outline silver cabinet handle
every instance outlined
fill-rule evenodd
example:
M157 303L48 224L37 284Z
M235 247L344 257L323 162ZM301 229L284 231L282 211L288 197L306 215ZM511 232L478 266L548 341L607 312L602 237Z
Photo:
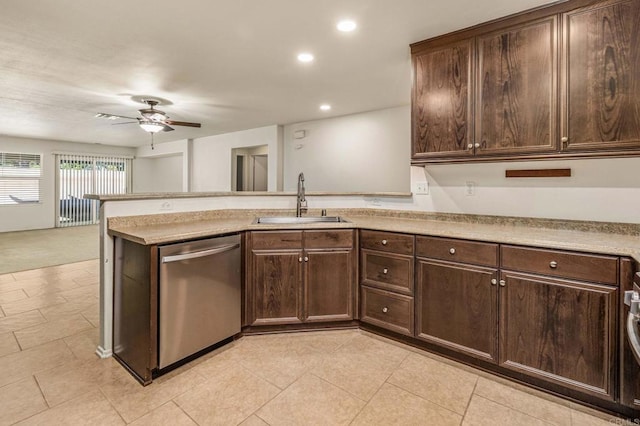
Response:
M553 269L557 268L558 264L556 261L552 261L549 263L549 267Z
M385 313L389 312L388 311L388 309L386 306L382 308L382 312Z
M198 258L218 254L232 250L240 247L240 244L229 244L218 247L201 251L183 254L168 256L163 256L161 260L162 263L167 263Z
M475 143L474 146L476 148L480 148L480 143Z
M449 251L450 254L453 255L457 252L456 251L455 248L450 248Z
M383 272L382 270L383 274L385 274L385 276L388 272L388 268L383 268Z
M468 150L469 149L473 149L473 146L475 146L471 143L467 145Z
M491 283L492 285L496 285L497 283L497 279L493 278L492 280L491 278Z
M309 259L306 255L304 258L305 263L306 262L310 261L309 260Z
M565 136L561 138L561 141L564 143L568 142L569 138L568 140L568 137Z
M386 246L387 244L387 240L385 239L384 238L381 242L381 244Z
M299 257L298 261L301 263L303 260L303 258L301 257Z
M505 280L501 280L500 279L499 284L501 287L505 287L506 286L506 282Z

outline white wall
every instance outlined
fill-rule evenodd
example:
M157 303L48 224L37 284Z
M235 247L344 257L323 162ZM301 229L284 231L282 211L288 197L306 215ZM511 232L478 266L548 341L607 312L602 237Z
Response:
M268 145L268 191L282 190L282 154L282 130L280 126L273 125L254 129L194 139L191 165L192 191L231 191L232 173L232 149L262 145Z
M175 154L162 157L142 158L135 158L133 166L133 173L132 177L134 193L163 192L181 192L184 190L183 183L183 170L184 162L182 154Z
M137 148L133 168L133 192L139 193L144 192L186 192L190 190L191 175L190 177L192 140L185 139L166 143L155 144L153 150L149 144Z
M416 182L427 180L430 186L430 195L414 195L414 204L420 210L458 213L601 221L612 222L640 223L640 180L637 173L640 168L640 157L612 159L583 159L551 161L437 165L412 168L412 180L414 188ZM573 176L566 178L505 178L505 169L541 169L545 168L570 168ZM466 185L467 181L475 183L475 196L466 196Z
M55 180L56 174L54 152L89 154L97 154L133 156L135 150L131 148L85 143L78 143L13 137L0 135L0 151L36 154L42 154L41 204L0 205L0 232L34 229L40 229L51 228L55 226Z
M403 191L416 190L416 182L429 181L429 195L414 195L413 199L367 199L367 207L458 213L636 223L640 223L640 157L601 159L584 159L548 161L431 165L424 167L410 167L410 110L407 106L285 126L284 161L285 190L295 190L297 174L304 171L306 190L366 191ZM505 169L533 169L538 168L572 168L572 176L568 178L505 178ZM295 130L307 130L308 136L298 141L291 136ZM467 181L475 183L475 195L467 197L465 189Z
M410 188L410 106L393 108L288 125L284 127L284 190L295 191L297 187L297 177L300 172L304 172L306 189L312 191L377 192L408 192ZM302 129L307 133L303 139L293 139L293 133Z

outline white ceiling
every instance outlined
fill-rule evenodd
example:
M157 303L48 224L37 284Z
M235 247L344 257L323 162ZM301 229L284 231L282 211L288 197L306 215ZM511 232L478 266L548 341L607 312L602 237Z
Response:
M133 116L144 106L131 100L132 96L153 96L170 100L172 104L160 107L174 120L202 122L202 129L182 127L156 136L156 142L198 137L276 124L285 124L409 104L411 81L409 44L424 39L550 2L546 0L221 0L110 0L12 0L4 2L0 16L0 134L46 139L129 146L147 145L150 137L135 124L112 126L113 121L93 117L97 112ZM341 18L352 18L360 25L354 33L339 33L334 27ZM312 52L316 59L312 64L299 64L295 56L302 51ZM318 110L321 103L330 103L333 108L329 113Z

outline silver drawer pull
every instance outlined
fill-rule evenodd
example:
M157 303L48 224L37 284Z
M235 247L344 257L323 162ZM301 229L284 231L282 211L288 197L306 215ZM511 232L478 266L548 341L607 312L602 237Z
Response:
M299 257L298 261L301 263L303 260L303 258L301 257Z
M381 244L386 246L387 244L387 240L385 239L384 238L381 242Z
M556 261L552 261L549 263L549 267L553 269L557 268L558 264Z
M388 311L388 309L386 306L382 308L382 312L385 313L389 312Z
M499 283L500 286L505 287L506 285L506 281L504 280L500 280Z
M475 143L474 146L476 148L480 148L480 143Z
M309 259L306 255L304 258L305 263L306 262L310 261L309 260Z
M388 272L388 268L384 268L382 272L386 275Z
M450 254L453 255L457 252L456 251L455 248L450 248L449 251Z
M496 285L497 284L497 280L494 278L495 279L491 279L491 283L492 285Z
M470 144L467 145L468 150L469 149L472 149L474 145L470 143Z

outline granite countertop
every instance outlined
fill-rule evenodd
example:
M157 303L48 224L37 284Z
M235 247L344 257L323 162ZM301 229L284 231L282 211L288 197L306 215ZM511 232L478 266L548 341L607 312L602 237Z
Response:
M249 230L306 229L316 229L355 228L467 239L501 243L505 243L607 254L629 256L640 262L640 237L636 234L625 234L615 227L601 226L586 230L577 222L566 221L567 229L547 227L545 220L538 221L533 219L511 223L498 220L493 223L480 223L476 221L444 220L437 215L433 217L417 214L420 218L391 216L369 211L354 211L339 213L350 222L301 224L257 224L253 223L256 216L270 215L263 212L214 211L177 214L109 218L109 234L147 245L168 243ZM629 232L623 227L622 231Z
M249 197L272 196L286 196L295 197L298 193L289 191L228 191L226 192L177 192L139 193L117 194L84 194L83 198L104 201L118 201L143 200L173 198L197 198L220 197L236 196ZM387 198L412 197L412 192L348 192L326 191L306 191L306 196L354 196Z

